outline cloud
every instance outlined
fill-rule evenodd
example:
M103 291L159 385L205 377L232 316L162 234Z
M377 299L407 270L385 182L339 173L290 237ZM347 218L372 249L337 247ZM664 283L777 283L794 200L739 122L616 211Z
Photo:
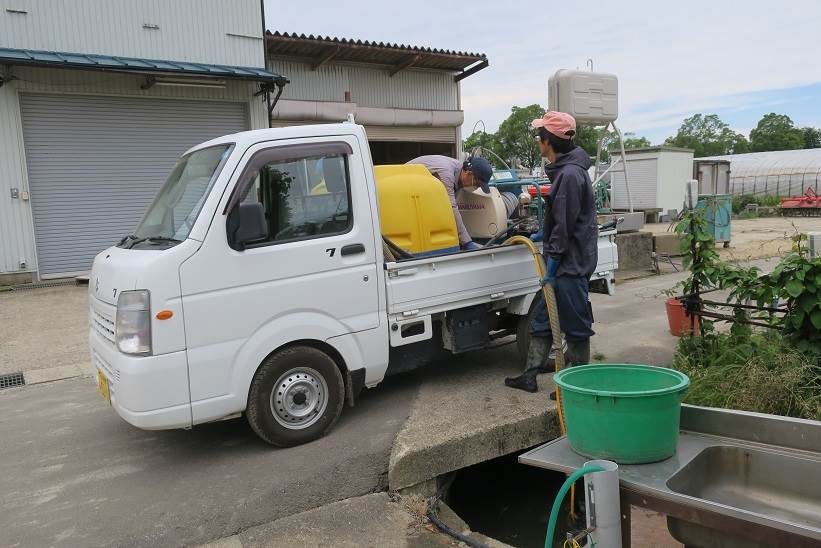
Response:
M509 113L511 106L547 102L547 78L560 68L584 68L588 57L593 59L595 70L617 74L620 84L620 127L627 132L660 134L660 128L676 128L687 114L706 111L743 110L753 104L776 107L794 99L788 89L821 82L821 63L816 62L821 46L821 3L816 0L794 0L776 5L764 0L735 1L697 0L676 3L641 0L619 3L597 0L579 3L509 0L505 2L469 5L427 0L414 0L412 8L376 0L359 0L354 11L350 5L329 0L315 1L310 11L298 3L265 1L268 29L332 35L487 53L491 66L462 82L462 98L466 132L481 118L492 131Z

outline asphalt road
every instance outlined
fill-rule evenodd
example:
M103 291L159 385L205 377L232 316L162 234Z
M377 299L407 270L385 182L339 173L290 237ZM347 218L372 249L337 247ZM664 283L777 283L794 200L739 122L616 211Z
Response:
M243 529L332 502L385 488L388 462L393 440L408 414L419 382L416 373L387 381L377 389L365 393L354 409L346 409L336 428L325 438L297 448L274 449L257 439L243 418L201 426L188 431L141 431L125 423L100 398L91 379L79 378L0 392L0 546L85 546L174 546L196 544L231 535Z

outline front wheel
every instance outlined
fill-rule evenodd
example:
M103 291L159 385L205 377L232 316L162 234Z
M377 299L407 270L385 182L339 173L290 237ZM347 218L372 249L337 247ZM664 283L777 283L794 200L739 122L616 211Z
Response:
M331 429L340 416L344 402L344 383L339 369L333 359L320 350L311 347L299 346L285 349L266 358L255 375L250 388L246 415L250 426L260 438L273 445L281 447L294 446L320 438Z

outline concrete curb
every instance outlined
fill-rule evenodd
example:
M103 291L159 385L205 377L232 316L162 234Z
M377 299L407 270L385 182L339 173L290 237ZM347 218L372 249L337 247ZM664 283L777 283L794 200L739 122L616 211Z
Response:
M547 398L554 385L549 375L539 376L540 392L532 394L505 387L503 381L505 376L518 374L520 365L509 347L473 356L449 367L448 371L430 377L424 381L407 421L397 436L390 457L388 475L389 489L396 491L419 485L447 473L544 443L560 435L555 403Z
M79 377L88 377L93 374L79 365L68 365L64 366L23 371L26 386L60 380L64 380Z
M487 429L465 433L465 435L442 443L423 446L403 438L402 433L398 437L391 455L388 476L390 490L404 489L453 471L529 448L556 438L560 435L558 417L555 408L534 415L522 417L517 420L498 423Z

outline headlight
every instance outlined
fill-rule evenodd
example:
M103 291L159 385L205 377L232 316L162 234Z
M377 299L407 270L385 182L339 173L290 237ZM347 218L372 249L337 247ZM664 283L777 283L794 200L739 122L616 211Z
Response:
M134 291L123 291L119 296L116 315L116 341L118 349L125 354L142 355L150 355L152 351L151 342L150 295L149 290L136 290Z

